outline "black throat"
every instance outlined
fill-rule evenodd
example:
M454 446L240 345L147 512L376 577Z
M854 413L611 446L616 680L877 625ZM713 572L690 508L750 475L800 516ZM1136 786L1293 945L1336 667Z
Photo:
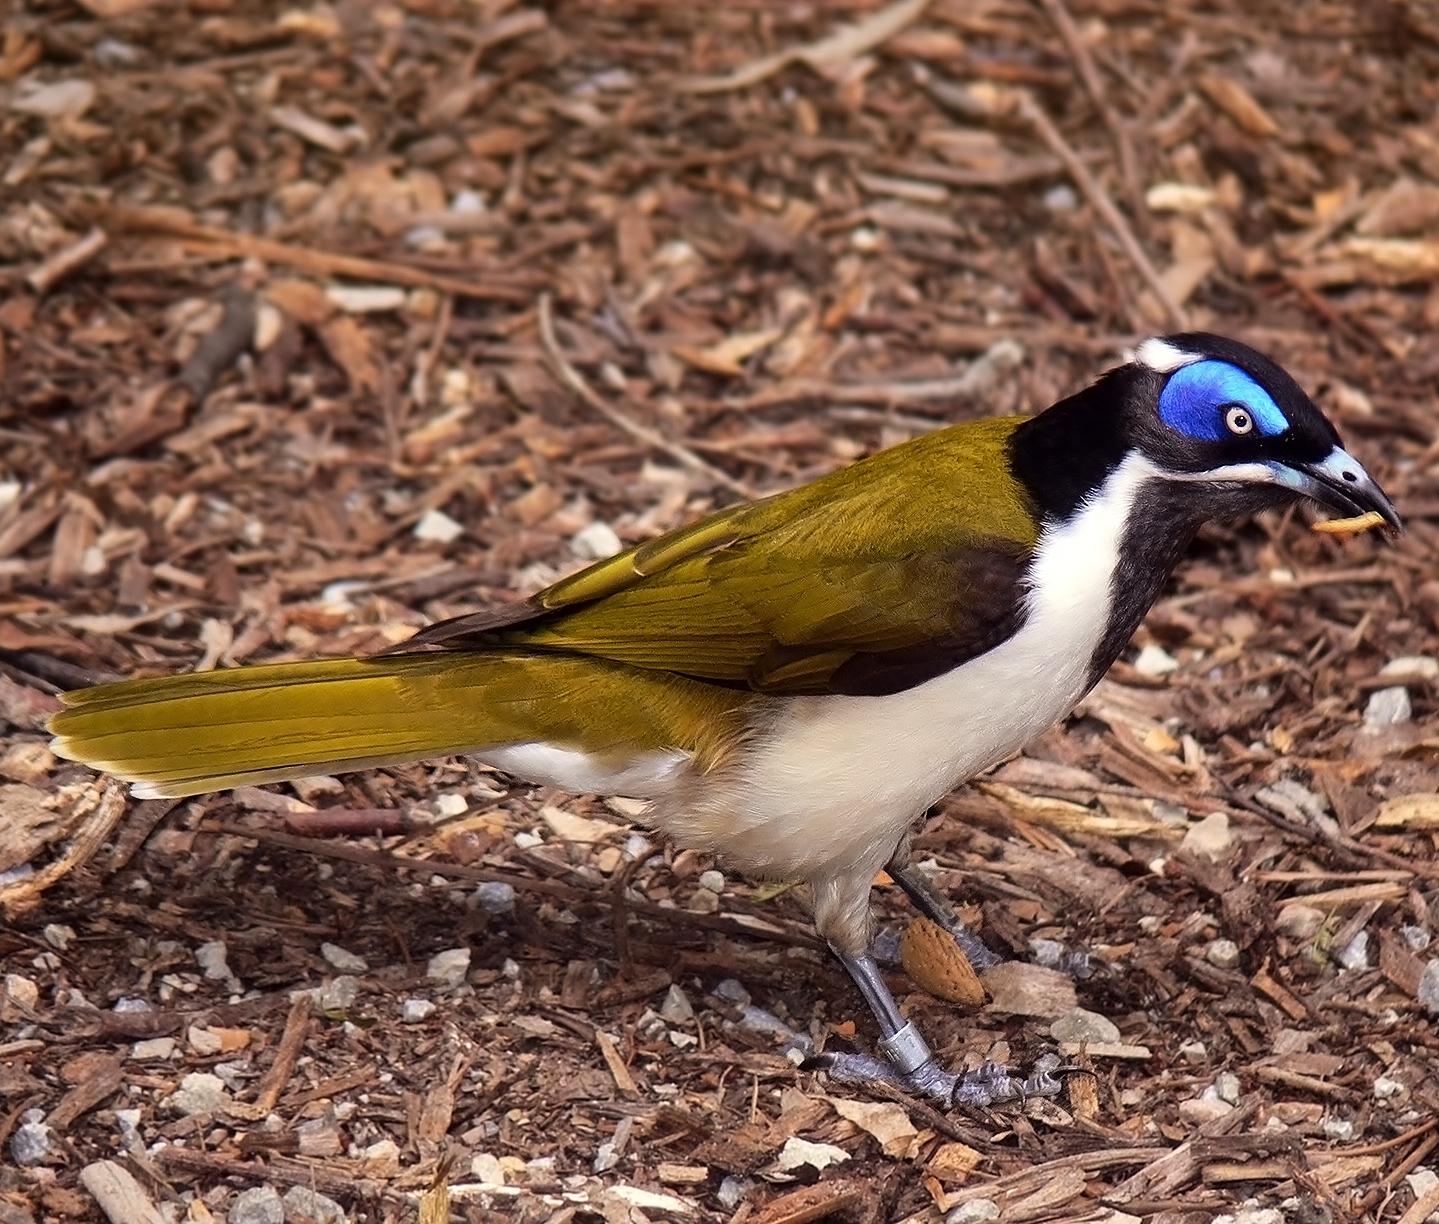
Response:
M1106 482L1135 446L1133 403L1155 397L1163 377L1146 368L1130 365L1109 372L1095 384L1018 426L1011 438L1011 468L1026 489L1044 525L1056 525L1070 519ZM1111 610L1109 624L1090 662L1090 686L1100 679L1127 644L1208 513L1192 486L1157 482L1142 490L1130 508L1120 545L1118 563L1111 580Z

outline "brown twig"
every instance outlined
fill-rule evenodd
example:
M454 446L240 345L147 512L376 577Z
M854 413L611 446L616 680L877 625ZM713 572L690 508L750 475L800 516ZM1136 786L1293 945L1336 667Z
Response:
M554 372L562 383L613 424L637 440L672 457L685 467L747 499L753 498L755 494L748 485L702 459L688 448L667 438L637 421L599 396L566 358L559 346L554 330L551 303L549 294L541 294L537 304L537 322L542 346L552 365Z
M227 258L254 258L291 267L317 275L349 277L411 287L427 288L468 298L520 302L529 301L529 292L519 286L472 281L426 271L403 264L350 256L205 226L163 209L115 208L105 216L113 230L167 234L199 247L202 253L218 253Z
M94 227L80 239L55 252L26 275L26 282L35 293L43 295L65 278L98 255L108 242L108 235L100 228Z
M1017 113L1032 126L1037 134L1064 163L1072 179L1112 231L1128 257L1163 307L1169 325L1183 331L1187 326L1186 316L1138 241L1132 229L1111 198L1063 136L1040 104L1028 93L1020 93L1017 103Z
M1066 5L1063 0L1039 0L1064 42L1087 92L1109 130L1115 145L1121 173L1131 210L1137 222L1142 222L1147 215L1143 195L1142 177L1128 127L1109 100L1105 86L1087 46Z

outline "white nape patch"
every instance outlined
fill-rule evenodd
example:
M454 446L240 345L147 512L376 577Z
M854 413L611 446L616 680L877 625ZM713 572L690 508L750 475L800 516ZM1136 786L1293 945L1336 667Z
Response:
M692 762L689 754L678 750L652 752L628 757L621 763L612 765L580 750L537 741L492 747L473 754L477 760L528 781L584 794L620 794L637 798L651 798L670 792Z
M1159 337L1152 337L1142 341L1134 350L1132 360L1162 374L1169 374L1186 365L1203 360L1203 355L1188 352Z
M884 865L910 820L958 783L998 763L1067 714L1088 689L1092 659L1110 624L1114 575L1130 510L1141 489L1161 472L1137 452L1126 458L1068 521L1044 530L1029 571L1028 618L1009 640L953 670L900 693L875 697L841 696L788 699L737 769L700 791L696 805L662 814L661 824L684 843L723 850L742 867L831 883L836 890ZM826 904L817 886L819 929L826 932Z

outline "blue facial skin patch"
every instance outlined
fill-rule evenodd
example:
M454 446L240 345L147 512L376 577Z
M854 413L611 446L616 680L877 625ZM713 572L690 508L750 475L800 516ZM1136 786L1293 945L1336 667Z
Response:
M1258 435L1268 437L1281 435L1289 426L1287 419L1267 391L1242 369L1228 362L1212 359L1195 362L1181 367L1170 376L1160 395L1158 407L1161 419L1168 425L1189 437L1204 441L1222 441L1234 436L1225 425L1225 410L1228 405L1239 404L1250 411Z

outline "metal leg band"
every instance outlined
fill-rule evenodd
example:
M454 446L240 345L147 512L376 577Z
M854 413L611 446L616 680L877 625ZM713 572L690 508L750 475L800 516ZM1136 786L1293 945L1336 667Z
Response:
M879 1047L895 1070L906 1077L932 1059L931 1050L913 1023L909 1022L891 1036L878 1040Z

